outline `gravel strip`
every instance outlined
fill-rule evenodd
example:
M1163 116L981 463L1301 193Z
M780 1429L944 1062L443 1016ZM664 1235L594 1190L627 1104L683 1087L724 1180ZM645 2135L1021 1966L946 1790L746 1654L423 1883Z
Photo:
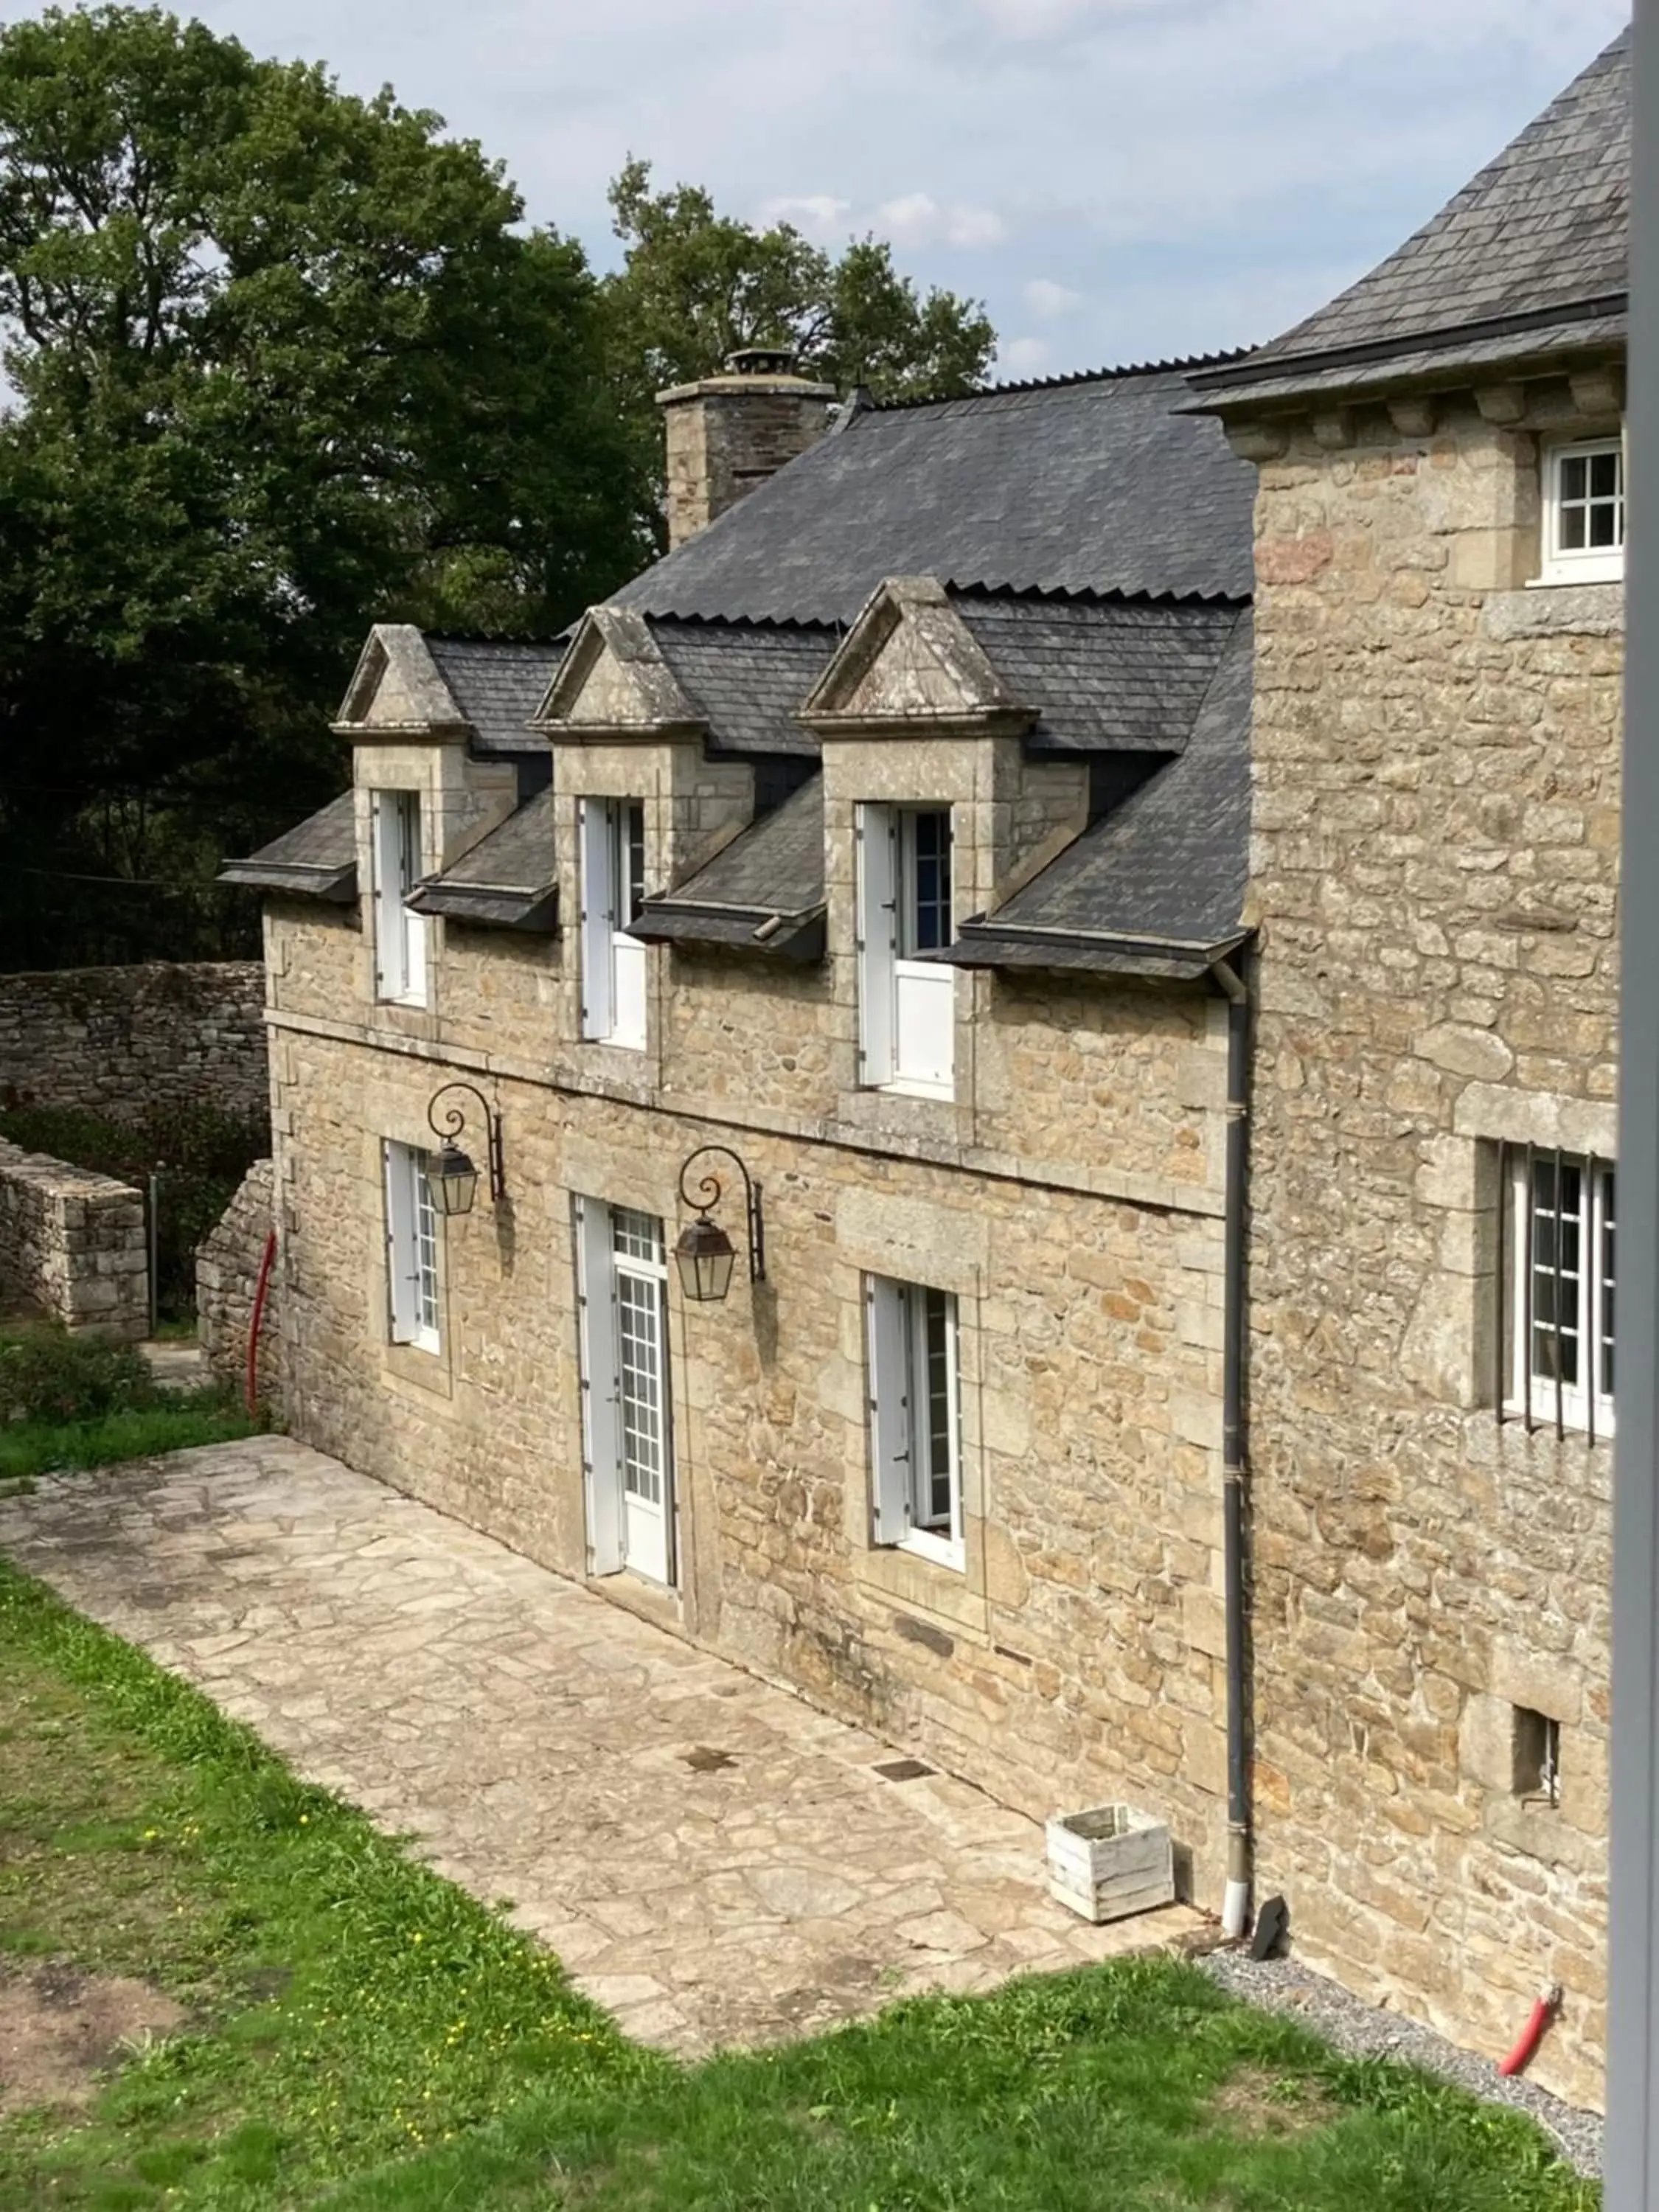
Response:
M1194 1962L1232 1995L1252 2005L1291 2015L1338 2049L1352 2055L1376 2055L1439 2075L1477 2097L1523 2110L1553 2136L1565 2159L1583 2174L1600 2177L1604 2124L1599 2115L1576 2108L1522 2078L1504 2079L1492 2061L1459 2049L1432 2030L1395 2011L1370 2005L1292 1960L1252 1960L1243 1951L1216 1950Z

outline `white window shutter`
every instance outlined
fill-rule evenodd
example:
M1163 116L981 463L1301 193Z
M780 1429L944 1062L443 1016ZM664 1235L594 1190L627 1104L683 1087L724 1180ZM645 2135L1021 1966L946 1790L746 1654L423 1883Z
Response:
M376 994L384 1000L398 996L402 988L402 933L398 917L397 820L392 794L376 791L370 793L371 912Z
M581 1034L591 1040L610 1036L613 1023L611 975L614 891L612 880L613 808L602 799L578 800L578 830L580 908Z
M902 1286L878 1277L866 1277L868 1388L872 1464L871 1495L874 1540L880 1545L902 1541L911 1526L911 1434L907 1298Z
M401 793L398 801L400 902L403 937L404 996L413 1001L424 1004L427 992L427 923L425 918L407 908L406 900L422 874L421 801L417 793Z
M856 808L855 826L860 1075L863 1083L872 1085L891 1081L896 1074L895 969L897 948L897 823L895 810L886 805L866 805Z
M413 1342L419 1327L419 1262L414 1176L420 1171L418 1156L402 1145L388 1142L383 1146L386 1196L386 1269L390 1333L393 1342Z
M572 1198L580 1340L585 1488L591 1571L599 1576L620 1571L624 1563L619 1415L620 1398L610 1210L605 1204L576 1195Z

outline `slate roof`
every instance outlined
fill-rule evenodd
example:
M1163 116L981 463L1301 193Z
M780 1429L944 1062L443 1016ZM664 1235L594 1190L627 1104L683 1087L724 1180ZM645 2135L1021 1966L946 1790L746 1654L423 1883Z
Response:
M316 813L246 858L229 861L221 869L217 880L224 883L317 898L333 903L350 903L357 896L355 798L349 788Z
M1243 939L1250 796L1249 751L1253 629L1249 613L1234 613L1232 628L1183 753L1079 839L994 914L964 923L956 945L934 958L964 966L1087 968L1163 977L1195 977Z
M408 902L418 913L444 915L465 923L552 934L557 924L553 795L549 789L532 798L466 853L447 872L416 887Z
M708 722L711 751L817 755L817 741L794 717L797 710L823 671L840 641L833 628L670 619L651 621L652 634L685 696Z
M889 575L928 574L960 588L1244 599L1250 594L1254 470L1232 454L1214 424L1173 411L1189 395L1183 369L1161 367L908 406L865 410L750 493L710 526L623 588L615 601L652 614L755 622L850 623L878 583Z
M815 775L780 805L745 829L710 862L669 893L647 902L632 933L648 941L722 945L797 960L818 959L824 947L824 839L822 778Z
M1265 398L1264 381L1288 374L1288 365L1437 350L1460 337L1480 341L1556 331L1572 322L1621 317L1627 286L1630 172L1630 33L1625 31L1433 218L1368 276L1237 368L1196 373L1194 387L1211 396L1224 392Z
M1033 751L1181 750L1238 620L1236 603L1108 602L958 593L956 610L1014 696L1042 708L1041 719L1024 743Z
M547 643L523 643L447 638L426 634L427 648L472 731L478 750L491 752L539 752L547 750L547 738L525 726L541 704L566 647L563 638Z

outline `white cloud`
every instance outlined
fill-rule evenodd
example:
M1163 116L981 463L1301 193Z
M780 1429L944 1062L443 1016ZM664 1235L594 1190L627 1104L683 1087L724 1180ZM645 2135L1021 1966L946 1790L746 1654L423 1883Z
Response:
M996 359L996 369L1000 375L1013 380L1040 375L1050 362L1052 349L1048 340L1034 337L1023 337L1000 344Z
M908 193L882 203L875 210L874 223L878 232L890 238L896 247L921 247L939 243L965 249L998 245L1006 234L1006 223L994 209L960 203L941 204L927 192Z
M790 219L826 246L868 230L890 238L905 275L981 295L1029 374L1213 348L1274 334L1389 251L1523 125L1628 19L1629 0L838 0L835 37L825 39L822 16L764 0L610 0L603 9L548 0L470 0L465 16L433 0L193 0L188 11L259 52L325 60L348 89L370 94L389 77L407 105L434 106L504 163L523 191L528 216L580 236L599 267L617 261L605 186L631 152L651 160L658 181L706 184L723 210ZM1081 295L1080 304L1050 313L1047 285ZM42 12L47 0L15 0L8 21Z
M764 227L787 222L819 244L839 243L853 229L854 203L828 193L770 198L761 204L758 219Z
M1052 279L1041 277L1030 280L1024 287L1024 299L1032 313L1044 319L1055 319L1085 305L1085 295Z
M981 12L994 27L1017 37L1043 37L1086 18L1126 14L1162 6L1171 9L1182 0L978 0Z

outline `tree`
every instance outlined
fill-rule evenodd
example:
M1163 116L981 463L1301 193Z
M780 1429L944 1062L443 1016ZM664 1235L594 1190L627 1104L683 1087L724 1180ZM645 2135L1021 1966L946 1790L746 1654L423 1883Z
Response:
M604 280L617 375L641 428L654 390L718 372L729 353L748 345L785 346L797 353L804 370L848 391L861 384L883 400L957 394L982 384L997 336L981 304L935 287L924 295L894 268L890 246L871 236L852 240L837 258L822 251L786 222L762 230L717 212L708 191L687 184L653 192L649 163L632 159L610 187L615 231L627 249L623 268Z
M273 832L338 787L342 764L324 726L366 627L377 618L546 636L638 568L653 544L649 473L609 390L609 320L579 246L547 231L524 231L518 196L475 143L444 139L437 116L343 94L321 67L256 60L238 43L153 9L105 7L12 24L0 33L0 348L15 398L0 429L0 924L11 962L210 945L216 933L199 884L221 851Z

